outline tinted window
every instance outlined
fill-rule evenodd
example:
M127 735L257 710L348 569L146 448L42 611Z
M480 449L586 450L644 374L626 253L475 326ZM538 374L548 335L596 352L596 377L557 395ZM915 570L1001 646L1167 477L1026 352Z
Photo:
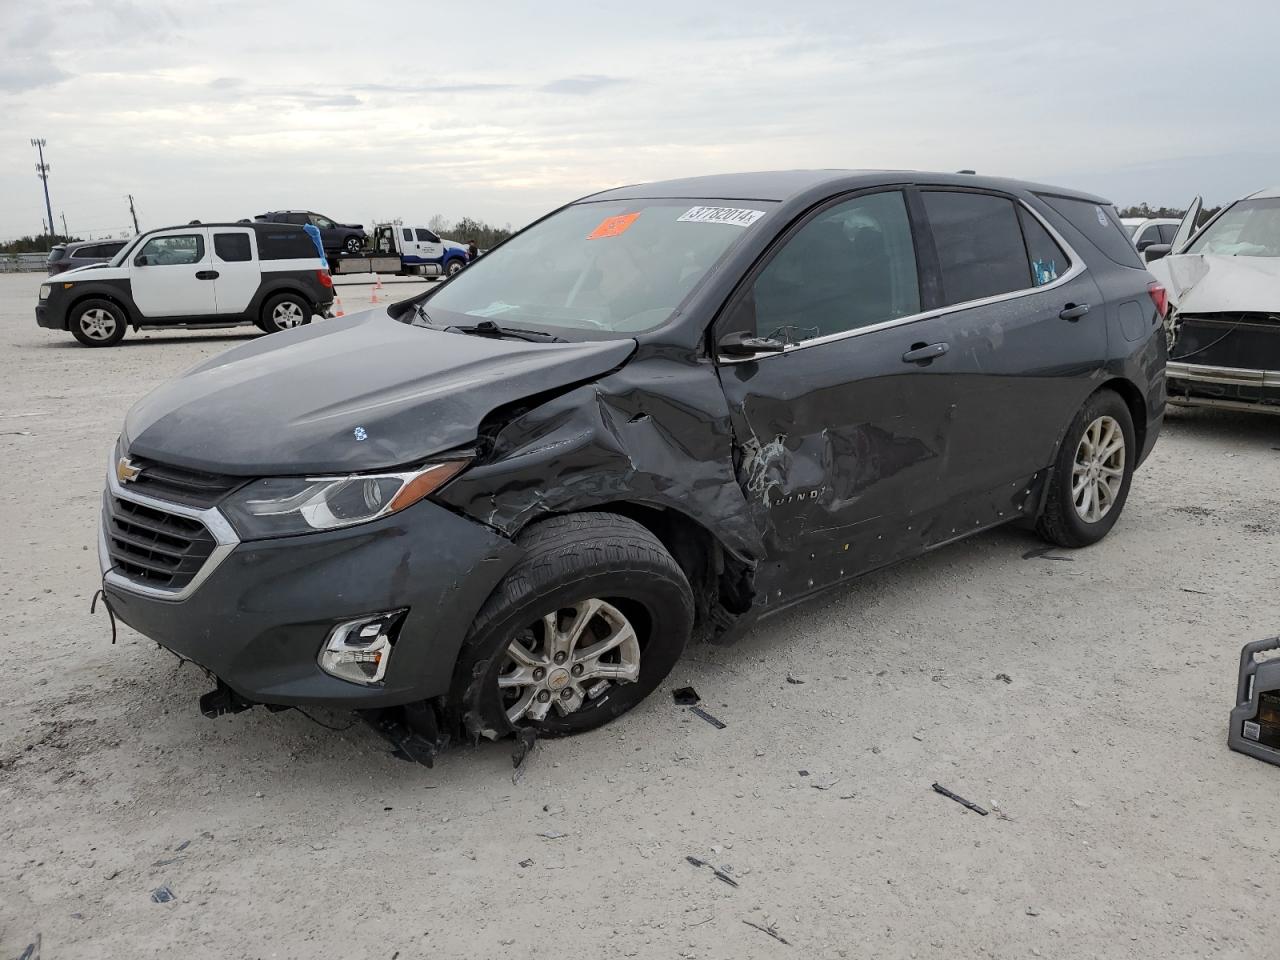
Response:
M113 256L125 246L127 241L115 241L113 242L97 245L100 251L99 256L104 256L108 257Z
M1033 283L1037 286L1052 282L1067 272L1071 265L1070 259L1037 218L1019 204L1018 209L1030 263Z
M1079 231L1108 258L1121 265L1146 269L1132 240L1125 231L1113 206L1097 204L1091 201L1048 195L1039 195L1041 199Z
M251 260L251 247L248 233L215 233L213 240L215 254L222 260L228 262L245 262Z
M1158 226L1153 224L1144 228L1141 234L1135 237L1135 245L1159 243L1159 231Z
M909 221L902 193L895 191L854 198L817 215L794 235L756 278L744 306L755 310L755 327L757 334L794 343L855 329L920 312L917 266Z
M318 259L318 254L315 244L304 231L280 230L278 231L262 231L258 233L260 258L264 260L297 259Z
M1166 244L1171 244L1177 232L1178 224L1161 224L1158 226L1159 242Z
M290 213L280 218L280 222L301 225L309 223L309 219L306 214L296 213Z
M402 228L403 239L406 241L413 241L414 238L412 230L409 228Z
M75 249L72 256L78 258L95 258L103 256L98 245L85 245Z
M195 264L204 259L204 239L201 234L155 237L149 240L143 246L136 260L148 265L157 266Z
M416 228L416 240L424 242L435 242L427 230L420 228Z
M1030 287L1032 283L1030 268L1014 203L1005 198L973 193L925 191L923 198L940 264L944 303L953 304L977 300Z

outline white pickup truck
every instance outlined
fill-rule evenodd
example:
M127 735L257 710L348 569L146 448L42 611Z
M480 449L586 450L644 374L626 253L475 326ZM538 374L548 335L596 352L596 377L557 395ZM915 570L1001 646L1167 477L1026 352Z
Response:
M355 254L344 253L330 256L330 271L335 274L368 273L387 273L433 277L454 275L466 266L469 258L466 245L450 240L441 238L427 227L406 225L399 221L376 224L372 232L372 249Z

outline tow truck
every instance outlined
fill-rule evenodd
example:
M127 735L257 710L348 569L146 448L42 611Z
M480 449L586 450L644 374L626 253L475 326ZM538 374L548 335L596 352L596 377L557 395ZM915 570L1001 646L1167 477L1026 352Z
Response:
M329 255L330 272L335 275L362 273L389 274L408 276L445 277L454 275L466 266L469 258L466 245L442 238L427 227L406 225L401 221L374 224L371 248L354 253L343 252Z

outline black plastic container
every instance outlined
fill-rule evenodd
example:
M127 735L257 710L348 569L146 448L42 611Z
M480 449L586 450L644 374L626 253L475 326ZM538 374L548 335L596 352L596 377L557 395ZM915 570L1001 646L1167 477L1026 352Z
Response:
M1242 651L1236 705L1231 713L1228 743L1232 749L1280 766L1280 654L1264 659L1258 655L1280 650L1280 636L1246 644Z

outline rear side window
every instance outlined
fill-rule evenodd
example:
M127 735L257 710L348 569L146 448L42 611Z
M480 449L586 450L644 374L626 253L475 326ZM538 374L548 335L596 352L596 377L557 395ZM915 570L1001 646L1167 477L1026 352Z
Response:
M922 195L940 264L944 303L948 305L972 301L1032 287L1031 271L1014 203L1010 199L984 194L925 190Z
M308 235L302 231L259 231L259 252L261 260L308 259L316 259L318 255L316 246Z
M246 262L251 260L251 249L248 233L215 233L213 240L215 254L224 262Z
M93 258L102 256L97 245L87 245L77 248L73 255L74 257L83 258Z
M1098 204L1092 201L1041 194L1039 198L1067 220L1106 256L1114 262L1123 266L1145 269L1145 265L1139 256L1133 241L1125 231L1113 206Z
M1170 224L1161 224L1158 226L1159 242L1165 244L1171 244L1177 232L1179 224L1174 223Z
M1020 205L1018 211L1024 233L1033 282L1038 287L1054 281L1067 272L1071 265L1070 259L1037 218Z
M403 240L412 242L414 238L412 230L409 228L402 228Z
M282 222L299 225L304 225L309 223L310 219L306 213L290 213L281 218Z

